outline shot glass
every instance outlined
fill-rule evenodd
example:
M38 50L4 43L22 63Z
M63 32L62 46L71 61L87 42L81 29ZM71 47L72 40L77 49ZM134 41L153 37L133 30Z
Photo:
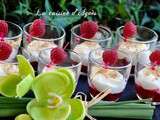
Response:
M39 54L41 50L48 48L55 47L63 47L64 39L65 41L65 36L66 34L64 29L60 27L55 26L48 24L46 24L46 32L44 36L40 38L41 37L34 37L33 35L30 41L27 40L30 35L29 32L29 28L32 24L33 23L30 23L26 24L23 28L24 33L23 46L23 55L30 60L32 64L35 67L33 68L37 67L38 59Z
M119 50L117 51L118 57L118 58L117 62L113 65L108 65L106 66L103 60L103 52L111 49L104 49L100 48L98 49L92 50L89 55L89 61L88 76L89 90L92 96L95 96L100 93L105 92L103 91L108 90L108 89L112 91L102 100L113 102L119 100L119 97L120 99L122 93L126 86L128 78L129 78L131 67L131 57L125 52Z
M5 42L10 45L11 49L12 47L10 55L7 57L9 58L7 58L2 61L10 62L15 60L16 59L16 55L18 54L22 39L22 31L21 26L20 28L17 24L7 21L8 27L8 32L7 36L6 36L3 38L4 42ZM8 53L3 53L6 54Z
M137 26L137 34L133 37L126 40L126 38L124 38L123 34L123 30L124 26L122 26L118 28L116 32L117 38L117 43L118 41L117 45L119 50L125 51L129 54L131 55L132 61L133 62L132 65L132 72L130 73L134 74L134 72L135 66L137 62L136 58L137 54L141 51L150 49L154 48L157 42L158 38L158 36L156 32L149 28L142 26Z
M81 56L82 60L82 68L81 72L86 74L87 72L88 61L89 53L92 50L98 48L105 48L109 46L112 40L112 35L111 31L107 28L103 26L99 26L98 30L94 37L89 39L87 39L81 36L80 33L80 24L75 26L71 29L71 49L76 52Z
M150 99L155 105L160 104L160 64L154 63L153 62L154 59L156 59L160 61L160 46L156 46L156 48L139 52L137 56L137 63L135 71L135 84L136 88L137 96L139 99ZM155 51L159 51L159 57L157 54Z
M63 63L57 64L49 64L51 63L51 59L50 56L52 48L46 48L48 49L41 50L39 55L38 64L38 69L39 73L44 72L53 71L54 69L61 68L61 67L70 69L74 74L77 81L78 79L80 74L81 66L81 59L79 55L79 54L76 53L76 52L69 50L65 50L65 51L67 54L67 58ZM74 61L75 59L76 61L76 62Z

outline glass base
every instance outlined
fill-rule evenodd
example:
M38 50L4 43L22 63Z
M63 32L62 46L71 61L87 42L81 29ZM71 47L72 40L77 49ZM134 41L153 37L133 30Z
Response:
M145 99L150 99L150 101L151 101L153 105L159 105L160 103L160 94L156 92L158 91L154 90L147 90L138 85L136 85L136 90L137 92L136 96L137 94L138 99L142 100Z
M108 94L105 98L104 96L103 101L114 102L118 101L122 93L117 93L113 94ZM93 97L99 94L100 92L94 88L93 87L89 87L89 91Z

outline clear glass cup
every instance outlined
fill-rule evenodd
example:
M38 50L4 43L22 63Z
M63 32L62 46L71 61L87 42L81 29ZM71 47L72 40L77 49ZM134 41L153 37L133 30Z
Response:
M89 90L92 96L96 96L96 95L109 89L111 90L111 93L106 96L103 100L112 102L115 101L119 100L120 97L122 93L126 86L128 78L129 78L131 67L131 57L125 52L119 51L119 50L117 51L118 55L118 59L115 65L109 66L105 66L102 56L104 50L112 50L110 49L104 49L100 48L98 49L90 51L89 58L88 76Z
M118 28L116 32L117 41L117 43L118 41L117 46L119 50L126 51L129 55L130 53L133 62L132 73L134 73L135 66L137 62L136 57L138 52L139 53L141 51L150 49L154 48L157 42L158 38L158 36L156 32L149 28L142 26L137 26L137 34L132 38L127 39L127 42L126 42L124 37L123 36L123 30L124 26L122 26Z
M46 25L46 32L44 36L40 38L38 37L32 37L30 41L31 42L27 41L27 40L29 36L28 30L29 32L29 27L30 27L32 23L30 23L26 24L23 28L24 33L23 36L24 36L23 39L23 49L22 51L24 56L29 59L34 67L34 68L37 67L38 58L40 51L47 48L56 47L63 47L64 39L65 41L65 36L66 34L64 29L60 27L55 26L47 24Z
M137 96L139 99L150 99L153 103L154 104L160 104L160 65L155 65L151 64L150 57L151 53L155 50L160 50L160 46L156 46L156 48L139 52L137 56L137 63L135 71L135 84L136 88Z
M84 73L87 73L88 60L89 52L94 49L102 47L103 48L104 48L108 47L111 43L112 39L112 35L111 31L107 28L103 26L99 26L99 27L98 31L93 38L89 39L84 38L80 36L80 25L78 25L74 26L71 30L71 49L79 54L80 54L80 55L82 59L82 70L80 70Z
M7 36L5 36L3 40L10 45L11 45L12 49L12 51L9 57L10 58L8 58L5 60L3 61L9 62L14 61L16 59L16 55L18 54L22 39L22 31L21 27L14 23L7 21L8 27L8 32Z
M38 64L38 72L40 73L42 72L53 71L54 69L62 67L70 69L74 74L77 81L78 79L80 74L81 66L81 59L79 55L79 54L76 53L76 52L69 50L65 50L65 52L66 52L68 56L66 60L61 64L58 64L54 65L49 63L51 63L51 59L50 56L52 48L46 48L48 49L41 50L39 55ZM74 61L75 60L77 61Z

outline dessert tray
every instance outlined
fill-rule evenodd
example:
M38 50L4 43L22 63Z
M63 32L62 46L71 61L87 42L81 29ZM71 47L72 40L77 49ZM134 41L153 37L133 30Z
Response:
M116 35L116 39L113 40L112 32L107 28L103 26L99 26L97 22L91 21L87 21L75 26L71 30L71 40L64 45L65 38L66 34L64 29L59 26L55 26L47 23L44 19L36 19L34 22L26 24L23 29L14 23L0 20L0 104L0 119L31 120L82 120L87 119L91 120L116 119L151 119L158 120L160 116L159 108L160 100L160 46L156 45L158 38L157 34L151 29L141 26L137 26L131 21L127 22L124 26L117 28Z

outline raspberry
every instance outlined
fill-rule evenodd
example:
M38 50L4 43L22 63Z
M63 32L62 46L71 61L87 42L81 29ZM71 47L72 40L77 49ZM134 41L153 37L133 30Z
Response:
M0 20L0 36L1 38L5 37L8 33L8 25L6 21L2 20Z
M159 65L160 65L160 50L156 50L154 51L153 51L149 57L152 64Z
M133 37L135 34L136 36L137 30L136 25L131 21L127 22L124 26L123 31L123 35L125 39L127 39Z
M53 48L51 51L51 56L50 57L53 64L60 64L64 62L67 58L67 54L64 50L63 48L55 47L57 48Z
M38 19L34 20L34 21L30 27L29 28L29 32L31 36L39 37L43 37L46 31L46 25L44 20L40 19Z
M83 33L85 34L81 34L81 37L89 39L93 37L95 35L92 33Z
M110 65L110 66L116 63L118 59L118 54L116 50L108 50L104 51L102 56L103 58L103 60L106 65Z
M82 37L90 39L91 38L95 35L98 30L98 27L97 22L91 21L84 21L80 26L80 33Z
M3 41L0 41L0 60L4 60L8 59L12 51L12 47L7 43Z

